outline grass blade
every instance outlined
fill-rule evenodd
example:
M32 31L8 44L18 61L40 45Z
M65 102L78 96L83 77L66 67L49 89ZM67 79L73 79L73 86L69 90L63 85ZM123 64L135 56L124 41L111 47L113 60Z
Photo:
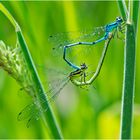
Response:
M121 0L122 1L118 1L119 7L123 18L127 21L128 21L127 25L125 46L124 63L124 75L123 88L122 99L122 103L121 122L121 131L120 135L121 139L130 139L131 137L132 125L133 111L134 97L135 79L135 73L136 47L136 39L137 25L138 17L139 1L133 1L133 15L129 14L131 13L131 8L132 3L129 1L129 10L127 13L127 7L126 9L125 1ZM129 18L129 22L128 20L127 18ZM132 15L132 19L131 17ZM128 14L130 15L127 15Z
M124 0L118 0L117 3L118 1L119 8L122 16L125 21L126 21L128 15L127 14L127 10L126 5Z
M135 76L135 43L135 37L133 25L129 24L127 25L126 40L125 52L124 73L123 89L122 98L122 108L121 125L121 139L130 139L131 137L132 120L133 106L134 98L134 94Z
M132 18L134 25L135 34L137 34L137 29L138 17L138 13L139 9L140 1L133 1L133 14Z
M38 74L35 66L27 46L26 42L19 26L13 17L4 6L0 3L0 11L7 17L14 27L16 31L18 40L22 51L27 64L29 70L31 74L36 91L37 94L36 94L38 102L41 107L44 108L44 106L47 106L48 108L47 112L43 112L42 117L46 125L47 122L49 129L53 137L58 139L62 138L62 136L59 128L56 122L55 118L51 109L48 102L47 101L47 97L45 95L45 91L43 87ZM43 107L41 104L42 99L46 101Z

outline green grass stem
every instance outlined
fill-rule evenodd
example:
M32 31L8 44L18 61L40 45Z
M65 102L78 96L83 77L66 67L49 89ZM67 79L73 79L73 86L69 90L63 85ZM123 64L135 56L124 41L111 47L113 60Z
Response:
M131 16L131 11L127 11L129 12L128 18L129 20L126 26L126 38L125 42L124 59L124 72L122 96L122 104L121 121L121 130L120 135L121 139L130 139L131 137L132 128L133 114L134 97L135 87L135 75L136 51L136 35L138 16L139 2L133 2L133 13ZM125 5L124 1L119 1L120 11L123 17L125 18L124 12L126 8L121 4ZM132 3L129 3L129 8L127 9L131 10L130 6L131 6ZM131 17L132 15L132 19Z
M135 79L135 46L135 38L134 29L133 25L129 24L127 25L126 38L125 52L124 57L124 75L123 86L122 101L122 105L121 122L121 139L130 139L131 137L132 122L133 110L134 95Z
M118 0L117 3L118 1L119 8L123 19L126 21L128 14L126 5L124 0Z
M41 106L43 109L46 106L48 108L47 112L43 112L42 116L45 123L46 125L46 122L48 126L50 131L53 138L62 138L62 136L59 128L55 118L47 100L47 98L45 94L45 91L40 80L38 73L35 66L27 45L23 35L20 28L15 20L5 7L0 3L0 9L5 16L7 17L14 27L16 31L18 40L22 50L24 56L27 63L27 65L30 71L32 77L34 81L34 85L36 88L38 94L36 95L38 100L38 102ZM43 105L41 104L42 100L44 101L45 99L45 103Z
M132 20L134 25L135 35L137 34L137 27L138 19L139 11L138 13L139 9L140 3L139 1L133 1L133 13Z

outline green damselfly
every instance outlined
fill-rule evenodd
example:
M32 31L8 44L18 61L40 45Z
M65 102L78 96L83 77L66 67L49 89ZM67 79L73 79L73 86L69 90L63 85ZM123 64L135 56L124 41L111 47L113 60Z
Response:
M48 99L49 104L50 103L54 101L57 96L58 96L61 91L71 80L72 83L74 79L77 79L79 82L86 81L85 79L86 77L86 72L85 72L87 68L86 64L82 63L84 64L81 64L81 69L70 72L70 74L64 78L61 82L60 84L58 81L58 85L54 85L56 86L52 88L46 93L47 95L45 96L50 95L49 99L47 96ZM17 118L19 121L26 120L27 120L27 125L25 126L29 127L31 122L34 120L38 120L40 116L43 112L47 111L48 107L49 106L46 106L43 108L39 105L37 100L38 99L34 100L34 102L28 105L19 113ZM47 101L42 99L41 105L42 104L43 104Z

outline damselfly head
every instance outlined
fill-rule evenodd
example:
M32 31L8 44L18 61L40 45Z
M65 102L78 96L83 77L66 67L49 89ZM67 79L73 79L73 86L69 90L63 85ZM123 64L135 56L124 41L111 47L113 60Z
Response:
M119 23L123 22L123 19L121 17L117 17L116 20L117 23Z
M83 63L79 66L81 66L81 69L87 69L88 68L85 63Z

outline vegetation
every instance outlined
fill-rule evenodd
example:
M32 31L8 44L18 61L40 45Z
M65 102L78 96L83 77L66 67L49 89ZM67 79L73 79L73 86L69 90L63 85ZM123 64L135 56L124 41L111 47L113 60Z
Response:
M140 102L138 93L139 89L138 83L139 79L139 66L136 65L139 58L138 49L136 54L136 47L140 42L136 39L139 35L139 24L138 20L139 2L137 1L125 3L124 1L113 2L80 1L55 1L51 2L48 1L44 2L0 2L0 26L0 65L1 69L5 70L9 75L1 70L0 73L1 77L0 84L0 125L0 138L75 138L119 138L119 134L122 139L135 138L140 138L139 129L139 114ZM66 41L66 38L72 37L71 33L75 35L79 33L67 31L74 31L81 30L80 34L84 34L83 28L90 30L97 26L103 26L110 22L114 21L117 16L122 16L126 23L126 33L125 42L121 39L114 37L109 44L109 48L103 65L100 74L93 84L87 87L81 88L75 86L69 82L64 88L54 104L50 104L53 106L53 112L48 101L49 97L53 95L55 91L59 91L61 81L65 83L68 75L72 71L62 58L62 48L51 49L60 43L60 39ZM88 73L87 78L96 68L102 53L104 42L96 47L91 47L75 48L68 54L68 58L77 64L88 62ZM22 119L21 111L25 106L30 107L24 119ZM53 44L47 41L51 34L54 34ZM50 79L53 90L49 88ZM14 80L9 78L11 76L19 83L17 84ZM61 71L67 74L62 76L61 72L56 71ZM18 120L26 120L19 123ZM121 98L122 96L122 109L121 106ZM48 111L41 111L45 108ZM61 32L69 32L67 34ZM123 74L123 67L124 69L124 77ZM47 92L45 91L50 91L53 93Z

